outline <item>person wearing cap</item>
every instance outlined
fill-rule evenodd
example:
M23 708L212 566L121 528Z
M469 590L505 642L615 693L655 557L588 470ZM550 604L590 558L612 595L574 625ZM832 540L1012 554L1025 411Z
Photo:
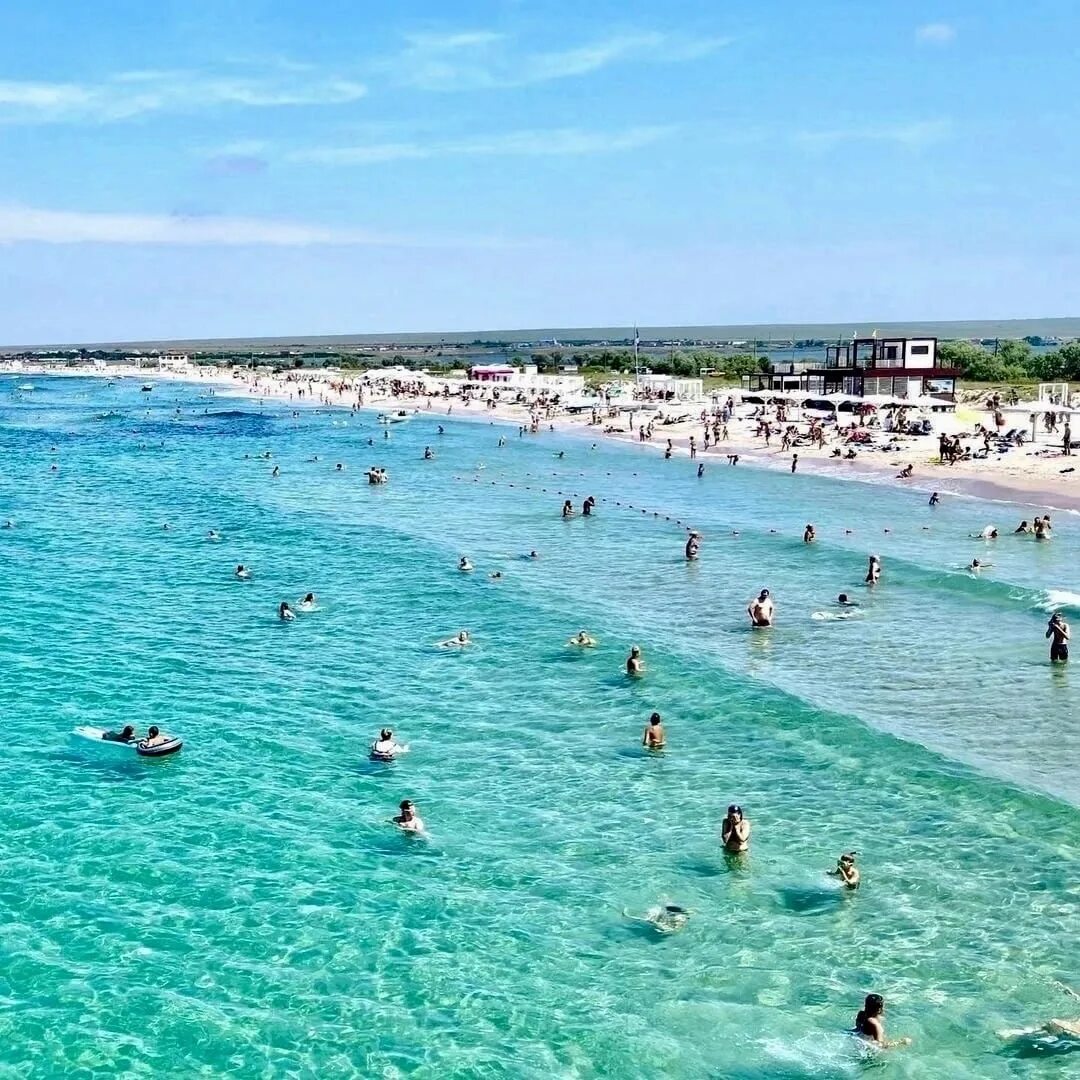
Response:
M768 589L762 589L757 598L751 600L746 609L753 627L769 627L773 624L774 612L774 605Z
M861 880L860 872L855 864L857 852L853 851L844 853L839 857L836 868L826 872L831 876L840 878L844 886L848 889L853 890L858 888Z
M645 671L644 662L641 657L641 651L639 646L633 644L626 662L626 672L628 676L635 677L639 677L643 675Z
M416 813L412 800L405 799L399 805L400 814L392 819L395 824L404 831L416 833L421 833L425 831L423 822Z
M1070 630L1060 611L1055 611L1049 621L1045 635L1047 639L1053 638L1050 648L1050 662L1067 662L1069 657L1068 646Z
M721 824L721 838L725 850L731 853L739 853L747 851L749 846L751 828L749 821L745 819L742 809L739 805L733 804L728 807L727 815Z

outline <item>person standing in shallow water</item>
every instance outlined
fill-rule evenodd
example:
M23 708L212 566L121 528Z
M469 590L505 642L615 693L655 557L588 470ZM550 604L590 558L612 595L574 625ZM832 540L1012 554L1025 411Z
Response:
M750 601L747 611L753 627L772 627L775 611L775 607L768 589L762 589L758 596Z
M1048 640L1052 638L1050 649L1050 661L1064 663L1068 661L1069 654L1068 647L1070 632L1069 626L1060 612L1054 612L1048 624L1045 636Z
M651 714L647 727L643 732L642 746L652 750L663 750L666 742L666 736L661 717L657 711Z
M626 672L628 676L639 677L643 675L645 670L644 662L641 656L641 651L639 646L635 645L631 647L630 653L626 661Z
M751 827L749 821L745 819L741 806L734 804L728 807L728 812L721 825L721 839L726 852L734 854L746 852L749 847Z

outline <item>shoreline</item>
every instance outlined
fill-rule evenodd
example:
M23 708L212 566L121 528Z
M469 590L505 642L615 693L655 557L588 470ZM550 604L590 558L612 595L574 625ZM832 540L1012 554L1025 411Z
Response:
M1033 468L1031 459L1044 466L1062 461L1063 455L1048 456L1044 449L1037 454L1029 449L1019 460L1005 462L999 458L961 462L951 467L931 463L925 454L932 444L915 442L871 457L866 452L854 460L839 460L816 448L798 447L800 474L891 487L928 496L933 490L944 496L978 499L1030 508L1080 514L1080 481L1074 486L1046 468ZM141 379L149 383L172 382L213 387L225 396L260 401L269 399L286 402L298 408L320 407L352 409L355 402L323 375L312 370L302 382L290 381L279 375L253 375L239 379L221 372L145 372L139 369L102 370L93 368L61 370L33 365L3 374L27 378L75 377ZM610 432L588 422L588 417L563 415L542 420L557 433L647 447L661 454L667 437L671 439L673 456L689 457L689 436L700 420L661 426L653 441L643 442L628 430ZM698 462L708 465L725 464L726 455L733 454L752 468L788 470L792 452L765 447L747 431L744 417L732 421L734 439L698 451ZM455 397L447 419L491 422L521 427L530 423L527 406L499 403L493 409L478 401L474 409ZM437 417L439 411L429 406L427 397L388 397L367 398L356 407L376 413L399 409ZM914 477L899 479L895 471L908 463L920 467ZM682 410L699 413L701 404L689 404ZM305 388L305 398L297 400L297 388ZM976 420L980 414L967 410Z

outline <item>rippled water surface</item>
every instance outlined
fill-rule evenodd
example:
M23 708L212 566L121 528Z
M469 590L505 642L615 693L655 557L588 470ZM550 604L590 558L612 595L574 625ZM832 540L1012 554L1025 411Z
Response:
M0 516L15 523L0 533L0 669L7 713L0 782L0 1076L833 1078L879 1072L898 1077L1080 1076L1080 1045L1057 1040L1004 1041L994 1033L1080 1012L1057 983L1078 985L1079 674L1047 664L1044 622L1056 604L1080 626L1079 524L1060 513L1052 543L1005 535L1027 511L952 498L933 510L918 493L716 464L699 480L690 464L636 449L428 416L385 430L368 414L291 409L170 385L53 378L24 393L0 379ZM73 726L157 723L186 741L180 756L153 762L71 738ZM887 996L890 1033L912 1035L913 1047L875 1058L844 1032L867 991ZM742 803L755 828L751 858L731 866L718 851L717 826L729 801ZM666 897L694 911L684 932L663 938L627 918ZM847 847L859 849L864 888L842 896L823 873ZM767 634L747 630L744 604L763 585L777 597L779 624ZM366 761L367 742L385 724L414 749L389 768ZM403 837L387 821L403 797L417 800L430 840ZM640 751L641 728L653 708L664 713L670 747L662 757ZM320 609L283 627L274 610L314 589ZM560 520L563 494L600 500L594 519ZM853 620L816 619L843 589L863 605ZM630 643L643 646L649 674L633 684L620 673ZM698 563L682 559L685 522L706 536ZM464 626L477 643L460 653L431 646ZM881 587L861 585L869 552L885 562ZM374 463L390 469L390 485L370 488L362 471ZM583 627L601 641L591 652L562 644ZM1004 535L992 546L968 537L992 521ZM960 570L975 555L995 564L978 580ZM810 520L822 539L810 549L799 538ZM455 571L461 553L477 563L472 576Z

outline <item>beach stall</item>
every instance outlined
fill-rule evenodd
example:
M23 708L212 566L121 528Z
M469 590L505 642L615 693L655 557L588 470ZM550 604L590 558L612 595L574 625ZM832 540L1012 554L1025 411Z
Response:
M637 375L635 382L639 392L656 395L672 401L698 402L704 399L704 384L702 379L684 378L667 375L641 373Z

